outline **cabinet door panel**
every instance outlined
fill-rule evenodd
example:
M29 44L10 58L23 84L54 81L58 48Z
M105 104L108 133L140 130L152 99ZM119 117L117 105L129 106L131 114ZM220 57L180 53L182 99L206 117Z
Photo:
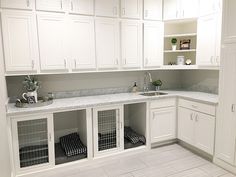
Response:
M66 4L65 0L36 0L36 8L37 10L48 11L52 11L61 12L65 11L65 2Z
M144 67L152 67L161 66L163 63L163 58L164 32L164 27L163 22L151 22L147 23L148 22L144 23Z
M40 169L42 165L51 166L54 164L54 142L52 126L52 119L53 119L52 115L46 115L44 116L35 116L14 118L12 122L12 135L13 141L14 157L15 161L14 161L17 173L18 174L22 173L25 169L28 171L32 169L38 168Z
M210 154L213 155L214 147L215 128L215 118L211 116L204 114L200 113L196 113L195 118L195 141L196 147L197 147Z
M121 0L121 16L125 18L140 18L141 16L141 0Z
M115 20L111 19L100 19L96 20L96 52L98 67L100 69L117 69L119 66L119 22Z
M236 103L236 91L235 93L236 88L235 84L236 80L234 76L236 75L236 45L227 45L223 47L222 52L222 65L220 73L220 79L219 100L219 104L218 111L219 109L217 120L217 133L216 137L217 141L216 146L216 156L220 159L230 164L234 164L235 154L235 147L236 129L235 127L236 123L234 107Z
M71 16L70 37L70 41L69 39L70 45L70 52L71 58L73 62L72 67L73 65L72 69L94 69L96 68L95 55L95 45L94 26L94 22L93 18L79 17Z
M151 111L151 121L150 119L151 127L151 142L154 143L162 141L170 140L176 138L176 111L175 107L171 108L167 108L157 109Z
M177 0L164 0L164 20L178 19L177 18L179 14L177 13L179 13L178 10L178 4Z
M89 15L93 15L94 13L94 0L71 0L70 8L70 12L73 13L82 14Z
M217 64L215 63L216 43L216 38L217 16L214 14L209 16L199 18L198 23L198 28L197 47L197 64L200 65L213 65Z
M123 118L123 108L120 106L116 107L95 108L93 111L93 115L94 115L93 119L94 137L94 152L95 156L99 156L104 155L111 153L117 152L123 149L124 147L123 139L124 135L124 130L122 126L124 121Z
M161 22L162 18L162 0L144 0L144 19L149 20L160 20Z
M119 0L95 0L95 12L97 16L114 17L118 17L119 15Z
M180 107L179 106L178 113L178 138L183 141L184 141L192 145L194 145L194 112L188 109L187 109Z
M65 46L65 38L64 40L65 31L64 27L65 27L64 15L56 14L40 14L42 15L38 15L38 26L39 40L40 56L41 66L41 70L52 70L63 69L67 69L67 60L65 54L66 53Z
M28 9L32 10L34 7L34 1L32 0L1 0L1 7L4 8L9 8L24 9Z
M236 42L236 30L235 19L236 13L235 9L236 5L236 1L234 0L226 0L222 2L224 2L223 8L223 42L228 43Z
M36 23L35 16L30 12L12 11L4 10L2 13L2 25L3 35L4 47L5 59L6 71L31 71L36 70L35 64L38 60L38 48L37 44Z
M123 67L130 68L134 67L136 68L141 66L141 39L142 35L141 28L141 24L137 21L123 21L122 24L121 30L122 40L121 44L122 48L122 53Z
M198 17L199 1L200 0L190 0L192 1L186 0L181 0L181 11L182 15L181 13L182 18L194 18Z

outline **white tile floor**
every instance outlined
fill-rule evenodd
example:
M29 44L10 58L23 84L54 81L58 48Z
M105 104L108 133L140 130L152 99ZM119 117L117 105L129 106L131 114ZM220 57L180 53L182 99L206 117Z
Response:
M30 177L236 177L228 172L224 170L196 155L176 144L172 145L153 149L150 151L127 156L122 156L114 158L88 166L81 167L75 168L74 167L66 170L61 168L57 170L29 176Z

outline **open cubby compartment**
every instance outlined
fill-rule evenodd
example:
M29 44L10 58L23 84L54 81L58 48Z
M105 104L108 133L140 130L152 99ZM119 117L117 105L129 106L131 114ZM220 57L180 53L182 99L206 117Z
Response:
M141 146L145 146L147 143L146 144L147 138L147 131L146 127L147 123L146 110L146 103L133 103L135 104L130 104L124 105L124 147L125 151L127 149L136 148ZM137 137L132 135L134 133L131 133L130 134L129 128L130 128L138 135L139 139L140 140L137 140ZM132 142L131 140L126 138L126 133L129 137L131 135L130 139L134 138L135 142L137 141L139 142L136 143ZM128 126L128 130L127 128Z
M88 154L87 156L88 151L87 146L87 127L86 110L76 110L78 111L74 111L55 113L54 116L54 131L55 151L55 164L57 165L69 162L76 161L84 159L87 159ZM82 153L80 152L83 150L77 150L80 154L68 156L63 148L60 142L60 137L62 137L66 135L72 134L73 133L78 133L79 137L79 138L84 146L81 146L81 142L80 144L78 140L76 141L71 142L74 143L78 143L80 148L87 149L86 152ZM76 145L68 145L70 144L70 140L66 140L65 143L68 148L72 148Z
M186 62L187 58L188 59L192 60L191 65L196 65L196 61L197 41L197 20L190 20L186 21L182 21L166 22L165 25L164 49L164 65L175 64L177 64L177 57L180 56L184 56ZM180 41L182 40L190 40L190 49L182 50L180 48ZM172 50L172 46L171 39L176 37L177 41L177 46L175 51Z

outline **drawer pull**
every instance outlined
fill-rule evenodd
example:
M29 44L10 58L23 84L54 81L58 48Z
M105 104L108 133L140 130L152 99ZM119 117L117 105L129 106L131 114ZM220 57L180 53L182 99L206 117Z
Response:
M231 109L232 112L235 112L235 104L232 104Z
M190 119L193 120L193 113L191 113Z

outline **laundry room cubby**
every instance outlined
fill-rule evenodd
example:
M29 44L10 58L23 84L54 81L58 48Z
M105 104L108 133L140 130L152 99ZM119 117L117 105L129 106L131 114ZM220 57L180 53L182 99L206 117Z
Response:
M54 116L54 130L55 152L55 164L57 165L69 162L76 161L84 159L87 159L87 151L88 153L87 147L88 143L87 134L87 127L86 110L77 110L79 111L74 111L55 113Z
M146 145L147 137L147 131L146 126L147 126L146 107L146 103L137 103L133 104L130 104L124 105L124 149L130 149L139 147L144 146Z

